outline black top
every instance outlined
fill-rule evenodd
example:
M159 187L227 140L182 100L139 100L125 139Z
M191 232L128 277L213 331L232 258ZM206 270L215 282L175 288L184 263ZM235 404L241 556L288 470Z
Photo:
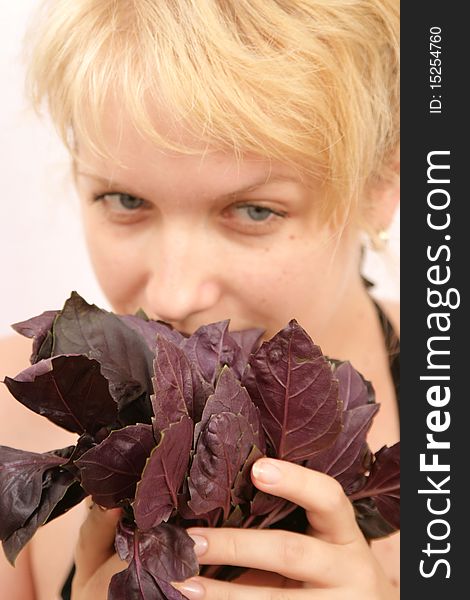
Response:
M377 311L384 336L385 346L388 352L390 369L397 400L398 412L400 409L399 395L400 387L400 342L389 320L377 302L373 298L373 301ZM75 571L75 566L74 564L62 589L62 600L70 600L71 596L71 584ZM301 531L304 524L303 521L298 525ZM366 281L366 285L370 286L373 285Z
M373 301L377 311L384 336L384 340L388 355L389 365L397 401L398 412L400 415L400 342L399 338L395 332L392 325L387 317L375 300Z

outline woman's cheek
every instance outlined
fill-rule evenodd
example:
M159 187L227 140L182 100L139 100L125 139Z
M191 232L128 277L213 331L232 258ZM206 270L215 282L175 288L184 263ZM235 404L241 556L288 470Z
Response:
M282 252L271 252L265 254L265 259L253 263L249 273L241 273L239 284L239 289L243 290L243 300L245 305L250 307L263 318L263 323L267 319L283 327L287 324L286 317L291 311L289 307L293 304L297 306L302 296L297 277L292 277L290 254Z
M135 312L136 306L140 306L141 287L145 278L144 270L144 263L128 244L121 243L115 237L107 238L103 236L92 236L88 244L90 257L97 280L114 311L121 313Z

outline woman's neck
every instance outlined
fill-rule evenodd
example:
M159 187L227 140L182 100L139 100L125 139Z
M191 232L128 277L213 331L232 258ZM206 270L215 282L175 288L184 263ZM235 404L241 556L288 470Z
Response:
M391 376L389 359L381 323L374 303L362 281L348 295L342 311L335 320L335 327L331 329L324 345L320 343L323 353L332 358L350 361L352 365L366 379L371 382L375 391L376 400L382 407L375 418L368 436L368 442L371 448L376 451L385 444L391 445L399 439L399 422L395 389Z
M332 358L343 360L349 360L359 371L373 361L374 356L381 348L385 353L385 345L382 331L374 304L360 276L358 276L351 285L338 306L332 324L325 333L323 338L316 340L322 348L323 353Z

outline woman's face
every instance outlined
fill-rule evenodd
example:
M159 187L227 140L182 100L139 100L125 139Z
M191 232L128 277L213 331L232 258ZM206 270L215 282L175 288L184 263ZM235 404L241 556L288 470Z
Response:
M218 152L189 156L161 150L144 140L130 127L125 127L120 138L109 123L109 140L121 165L98 157L82 146L76 168L77 184L82 204L85 232L92 262L98 279L115 312L132 314L141 307L151 317L169 322L181 331L191 333L204 324L230 318L232 330L254 327L266 328L265 340L295 318L327 352L331 335L342 336L349 310L360 287L358 264L359 245L355 233L346 228L341 237L327 226L320 226L318 219L320 192L313 182L301 179L291 167L252 156L237 162L235 155Z

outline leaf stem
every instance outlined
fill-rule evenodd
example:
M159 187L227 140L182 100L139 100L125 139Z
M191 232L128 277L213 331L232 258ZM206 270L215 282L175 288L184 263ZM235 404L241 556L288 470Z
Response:
M349 500L352 502L356 500L362 499L398 491L400 489L396 481L388 486L380 487L369 489L364 488L348 496Z
M295 509L295 505L287 504L282 504L276 509L267 515L265 517L258 525L257 528L261 529L266 528L285 517L286 516Z

